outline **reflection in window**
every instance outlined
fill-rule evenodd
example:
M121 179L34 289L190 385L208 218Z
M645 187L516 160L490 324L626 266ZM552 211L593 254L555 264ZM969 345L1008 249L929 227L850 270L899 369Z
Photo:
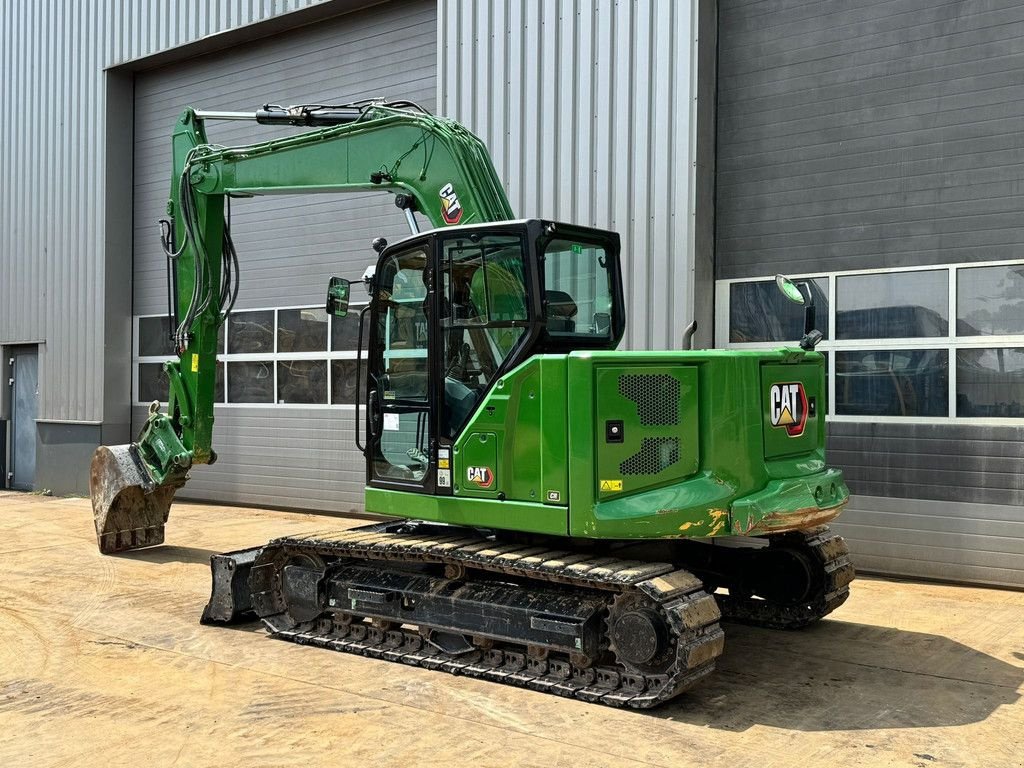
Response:
M378 302L374 343L370 346L377 357L373 366L380 376L368 386L377 392L375 399L379 440L374 442L372 457L374 477L419 482L424 478L429 464L429 412L427 400L428 379L427 375L428 329L425 309L427 253L421 249L387 257L378 271L376 287Z
M358 336L360 308L351 308L345 317L333 317L331 321L331 340L330 351L356 351L358 344ZM366 342L365 336L366 331L364 327L364 346Z
M735 283L730 286L730 316L729 341L735 343L770 341L798 341L803 337L804 321L804 307L789 300L780 292L775 280L744 283ZM829 338L829 302L827 277L806 279L815 302L816 326L823 334L825 338ZM796 279L797 284L806 281L803 279Z
M157 317L139 317L139 337L137 341L137 353L139 357L156 356L172 358L176 353L170 337L170 319L164 315ZM218 326L217 354L224 354L224 324Z
M337 405L342 404L355 404L356 382L356 360L331 360L331 404ZM361 368L361 386L365 394L367 386L367 373L365 361L360 364ZM366 397L360 397L360 403L365 405Z
M214 398L217 403L224 403L224 369L225 363L218 359L216 363L215 388L215 393Z
M462 237L445 242L442 279L445 301L442 318L444 354L444 404L441 434L453 438L468 419L494 376L525 332L527 313L521 239L517 236L490 235L474 239Z
M290 360L277 362L278 390L278 402L287 404L291 403L306 404L325 404L327 393L327 360Z
M1024 418L1024 348L971 348L957 350L957 416L970 417L1003 417Z
M836 336L841 339L908 338L946 336L948 332L948 272L944 270L845 276L837 277Z
M1024 265L966 268L957 271L957 336L965 336L1013 334L1024 334Z
M547 330L552 336L573 334L607 338L611 335L611 319L612 297L606 250L602 247L557 239L545 246L544 278Z
M155 400L166 403L169 395L169 379L163 369L163 363L140 363L138 367L138 402L149 403ZM216 403L224 403L224 362L217 359L214 399Z
M141 363L138 367L138 402L148 403L155 401L166 402L169 394L169 380L163 368L163 363Z
M227 363L228 385L228 403L274 403L274 363L270 361L243 362L231 361Z
M163 356L170 357L176 354L170 338L170 319L164 315L159 317L147 317L139 318L138 331L139 335L138 342L138 356Z
M277 348L278 353L301 352L324 352L327 347L327 314L323 308L309 308L307 309L278 309Z
M836 414L841 415L904 416L948 416L948 352L944 349L903 349L899 350L835 351L835 390Z
M261 353L272 352L274 348L274 310L261 310L259 311L234 311L228 318L228 354Z

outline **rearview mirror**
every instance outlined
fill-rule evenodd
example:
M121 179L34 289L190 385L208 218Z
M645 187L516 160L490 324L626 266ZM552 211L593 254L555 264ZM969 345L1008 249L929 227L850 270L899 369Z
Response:
M804 296L797 285L783 275L779 274L774 278L779 289L787 299L797 304L802 305L806 303Z
M815 329L816 321L816 309L813 295L809 282L803 281L798 285L783 275L778 274L775 279L778 287L785 297L794 303L804 307L804 335L800 342L800 347L805 350L813 350L823 337L822 333Z
M343 318L347 315L348 309L350 290L350 281L337 277L332 277L330 280L327 295L326 310L327 314L337 317Z

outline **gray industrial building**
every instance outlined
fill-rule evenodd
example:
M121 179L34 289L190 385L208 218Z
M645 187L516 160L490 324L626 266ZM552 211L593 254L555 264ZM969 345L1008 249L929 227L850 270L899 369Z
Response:
M214 2L99 0L67 6L54 0L15 0L0 18L3 102L12 108L0 128L0 346L8 387L0 387L0 465L10 488L87 494L89 460L96 445L126 443L142 425L149 400L165 398L159 363L166 358L166 263L156 235L170 185L170 130L183 106L250 111L265 103L336 103L379 96L408 99L466 124L487 143L516 212L615 229L623 237L628 310L626 346L673 349L694 317L701 346L767 348L799 338L799 313L779 301L772 278L778 271L811 280L829 371L830 461L845 470L854 498L839 524L862 570L1024 587L1024 31L1024 0L743 1L467 0L219 0ZM371 239L402 237L406 223L386 193L234 201L233 232L243 265L238 303L225 332L215 443L222 460L196 470L180 497L342 512L360 509L364 470L353 440L354 345L350 328L325 316L322 297L330 275L358 277L372 259ZM210 140L231 145L267 135L253 123L210 124ZM320 382L296 395L295 376Z

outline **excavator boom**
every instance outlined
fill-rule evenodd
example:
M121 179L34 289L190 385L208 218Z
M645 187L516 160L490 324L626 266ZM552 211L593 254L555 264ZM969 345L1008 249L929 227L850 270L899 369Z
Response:
M137 440L129 445L98 447L91 466L90 487L99 550L107 553L160 544L175 491L185 484L190 467L217 460L212 446L217 334L237 295L240 266L230 236L226 199L254 195L389 190L415 233L417 211L435 228L512 219L512 210L483 143L459 123L431 115L407 102L373 101L339 106L264 107L253 113L206 112L185 108L171 136L174 164L164 240L173 287L168 307L177 359L164 364L170 385L166 412L155 402ZM269 125L290 125L314 128L296 135L243 146L223 147L208 142L205 124L207 119L246 119Z

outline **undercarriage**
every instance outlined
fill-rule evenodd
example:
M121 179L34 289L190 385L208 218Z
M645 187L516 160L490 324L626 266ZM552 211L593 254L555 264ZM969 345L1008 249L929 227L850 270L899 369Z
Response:
M275 638L521 686L613 706L649 708L674 698L711 673L724 645L721 618L775 627L799 627L823 617L845 600L853 573L843 540L824 528L775 536L763 548L727 548L680 541L658 550L671 556L656 561L639 545L604 546L600 551L557 549L541 541L504 541L486 531L402 520L336 533L276 539L264 547L213 556L213 593L203 623L223 623L259 617Z

